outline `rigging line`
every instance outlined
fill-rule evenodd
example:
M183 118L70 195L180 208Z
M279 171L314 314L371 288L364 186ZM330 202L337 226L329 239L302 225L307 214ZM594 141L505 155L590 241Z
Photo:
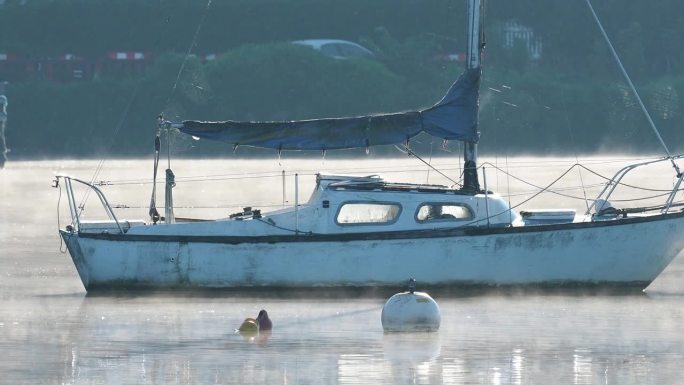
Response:
M281 202L279 205L274 203L264 204L252 202L248 203L234 203L223 205L204 206L188 205L174 206L175 209L195 209L199 210L220 209L242 208L246 207L271 208L279 208L283 207ZM147 208L150 206L130 205L122 204L111 204L112 208L121 209L142 209ZM294 207L294 205L289 205L286 207Z
M205 176L197 175L195 176L179 177L176 182L215 182L229 180L263 179L282 177L282 173L279 175L260 175L238 174L212 175ZM153 184L153 179L140 179L138 180L103 180L93 183L94 185L103 187L108 186L133 185ZM408 169L404 170L386 170L382 173L416 173L424 171L423 169ZM442 168L443 171L461 170L461 168L455 166ZM308 176L315 176L317 173L299 173L299 175ZM672 190L665 190L647 189L654 191L663 192ZM295 174L284 174L287 176L291 176ZM604 180L609 178L601 176Z
M175 180L184 182L232 180L270 178L282 177L282 172L276 175L269 172L261 173L248 173L226 174L204 175L195 175L179 177ZM144 179L131 179L109 180L101 180L93 183L94 185L101 186L144 184L154 183L151 179L146 178ZM412 169L394 170L382 170L383 173L411 173L424 171L424 169L410 168ZM371 170L372 171L377 171L383 167L378 168L359 168L341 169L336 172L355 172ZM317 171L315 170L304 170L298 174L301 176L314 176L319 174L315 172L309 173L305 171ZM444 167L440 169L447 171L461 170L460 166ZM287 173L286 176L291 176L295 173Z
M186 64L191 54L193 48L196 44L197 38L206 19L211 5L212 0L208 0L204 13L195 31L193 38L179 69L177 76L164 107L165 111L169 106L177 88L184 70ZM170 161L171 157L171 133L170 129L166 129L167 149L167 169L171 169Z
M666 207L666 205L655 205L657 206L652 206L633 208L629 208L621 209L627 212L643 212L662 209ZM684 206L684 202L680 201L676 201L678 202L674 202L669 206L672 207L680 207Z
M457 149L458 154L458 158L459 176L459 181L463 180L464 171L462 167L463 163L462 158L464 151L462 142L459 141L458 144L458 151Z
M264 172L199 175L194 175L176 178L180 181L194 181L213 180L218 181L222 180L267 178L282 177L282 172L275 174L269 170ZM393 170L386 168L400 168L397 166L381 167L342 168L334 172L358 172L370 170L375 171L380 169L384 173L398 173L421 172L423 169L410 168ZM144 179L133 179L103 180L92 183L98 186L133 184L147 184L152 183L152 179L146 178ZM452 167L442 167L441 169L447 171L458 170L462 170L460 162L455 166L449 163L446 163L433 166L438 167L441 165ZM622 183L626 186L651 191L663 192L672 190L656 189L650 189ZM581 167L601 178L607 180L611 179L594 171L581 164ZM298 174L310 176L316 175L316 170L303 170ZM541 167L537 164L528 167L516 165L516 168L533 168ZM519 163L509 161L509 165L515 165ZM600 164L615 163L611 161L599 163ZM548 162L542 167L548 167ZM290 176L295 174L286 174ZM571 165L575 163L567 163ZM623 162L621 160L616 162Z
M619 185L645 191L660 192L670 193L672 190L651 189L630 185L622 183L618 183ZM576 164L570 167L572 168L576 166L580 167L604 179L609 180L611 179L603 176L584 166L580 164ZM541 189L541 187L526 181L522 179L511 174L508 174L513 178L525 184L529 185L538 189ZM579 200L584 198L567 195L555 192L558 190L549 190L549 192L562 196L570 198ZM500 169L496 169L502 172L506 173L506 171ZM497 168L490 163L486 162L485 164L489 164L491 166ZM683 187L680 191L684 191ZM589 186L596 186L596 184Z
M105 155L101 159L91 179L90 184L94 184L95 180L99 175L103 168L108 153L125 122L139 90L142 82L138 82L135 87L132 94L116 127L104 152ZM85 192L83 197L77 209L80 210L76 215L80 215L83 211L92 189L88 188Z
M519 181L523 183L541 190L548 190L548 192L561 196L566 197L572 199L583 200L583 198L557 192L557 191L542 187L526 181L522 179L511 174L509 174L505 171L499 168L488 162L486 162L477 168L483 167L485 165L489 165L502 172ZM577 164L571 166L568 170L572 170ZM534 195L535 197L538 193Z
M203 178L207 179L212 178L221 179L219 178L229 177L232 179L239 179L240 177L249 178L256 178L261 176L266 177L282 177L281 171L276 172L279 174L274 174L276 171L263 171L265 172L243 173L217 174L205 175L196 175L192 176L178 177L177 180L181 180ZM379 167L344 167L334 172L357 172L369 170L376 171L380 169L387 173L419 172L424 170L411 168L401 169L397 166ZM107 180L98 181L94 184L104 186L114 184L122 184L151 183L150 179L147 178L143 179L129 179ZM301 170L300 175L316 175L318 170L310 169L305 170ZM454 167L442 168L446 170L461 170L461 165L460 163ZM433 166L438 167L441 165L448 166L454 165L451 163L440 163ZM518 168L526 168L526 166L518 166ZM517 162L509 162L512 164L517 164ZM411 167L414 165L406 165L406 167ZM548 163L543 167L548 167ZM293 173L286 175L295 175ZM533 167L541 167L537 165Z
M624 199L611 199L611 202L623 202L640 201L658 198L670 195L670 192L665 193L654 195L644 197ZM511 194L509 197L526 196L534 192L529 191L527 192L523 192ZM549 189L548 192L561 191L557 189L553 190ZM576 188L568 188L564 191L578 189ZM578 200L583 198L577 197L572 198ZM589 200L594 201L594 198Z
M510 208L511 205L511 201L510 196L511 198L510 191L510 175L505 175L507 176L506 180L507 184L508 204ZM508 149L506 149L505 155L506 173L508 174L509 170L508 159ZM512 213L510 210L509 212L509 222L513 221L512 217Z
M540 189L538 187L534 190L528 191L522 191L511 193L509 191L508 195L502 195L500 196L510 197L527 196L534 193ZM579 190L583 188L582 186L574 186L572 187L562 187L551 189L549 189L549 192L572 191ZM596 188L605 186L605 184L594 184L586 187ZM579 200L583 199L582 197L572 196L568 196L573 199ZM594 199L589 199L592 201Z
M439 170L434 167L412 151L408 146L404 145L402 145L403 148L408 155L412 155L439 174L441 175L448 180L454 183L454 184L462 187L462 185L451 178ZM400 150L402 149L401 148L397 146L394 147L396 147Z
M553 191L572 191L579 190L583 188L582 186L571 186L567 187L562 187L554 188ZM537 191L538 191L539 188L534 189L536 190L530 191L519 191L511 194L511 196L529 195ZM597 183L595 184L589 185L586 187L594 188L601 187L605 186L605 183Z
M448 143L440 149L445 152L450 154L457 153L458 160L457 162L458 168L441 168L446 171L457 170L459 171L459 178L457 184L462 187L463 175L464 171L462 168L462 162L461 157L464 151L461 147L461 142L459 141L457 142L458 150L454 151L448 148L449 144Z
M619 185L639 190L657 192L671 192L672 190L659 189L655 189L637 186L620 182ZM605 180L610 181L613 179L609 178L594 171L580 164L579 167L580 167L597 176ZM684 190L684 188L683 187L680 191Z
M663 193L661 194L644 197L639 198L623 199L611 199L611 202L623 202L640 201L658 198L660 197L667 196L671 194L671 192L667 193Z
M585 0L601 32L609 47L611 52L628 84L636 98L652 129L662 146L678 176L681 174L680 170L658 130L629 76L620 59L598 17L590 1L591 0Z
M140 88L142 82L137 82L136 86L131 97L113 134L110 140L109 144L105 149L104 155L109 154L109 150L113 145L114 141L117 136L127 117L133 102L135 99ZM103 156L98 165L91 180L92 185L103 168L106 158L107 157ZM91 192L91 189L87 189L81 202L78 208L76 209L80 209L82 213L88 198ZM156 46L161 38L158 37L156 42L152 45Z
M537 193L525 200L512 207L497 214L489 216L490 217L480 219L466 224L467 225L478 223L489 219L513 210L530 201L548 189L560 180L572 170L576 166L573 165L552 182Z
M505 156L506 176L508 205L511 207L511 203L510 182L509 167L508 157L509 149L506 145ZM507 135L507 143L510 143L510 130L506 129L505 131ZM512 223L513 221L512 215L514 214L509 209L509 222ZM494 113L495 120L498 124L498 120L496 117L496 113ZM494 108L496 108L496 104L494 104Z
M497 214L491 215L486 218L484 218L464 224L465 226L481 222L486 221L499 215L501 215L511 211L530 201L538 196L543 193L568 174L575 166L574 165L569 168L553 181L548 185L532 196L524 200L516 205L505 210Z
M551 190L550 191L558 192L559 191L572 191L580 189L589 188L593 188L598 187L605 186L605 183L596 183L583 186L578 186L559 188ZM673 191L669 190L654 190L640 189L646 191L656 192L660 192L663 194L654 195L651 197L659 197L668 195ZM533 192L539 190L538 186L535 191L523 191L507 195L508 196L519 196L532 194ZM573 199L583 199L580 197L573 197ZM681 188L677 191L684 191L684 188ZM611 200L612 201L621 201L619 200ZM595 199L590 199L588 200L592 201Z
M408 168L414 165L398 166L394 165L392 166L354 167L343 167L332 171L339 172L350 172L373 171L382 170L387 173L414 172L418 172L422 170ZM263 172L235 173L225 174L195 175L176 178L179 180L190 178L207 178L236 177L240 176L253 177L261 175L267 177L276 175L272 173L278 172L277 176L281 176L281 171L265 171ZM576 163L564 160L545 160L543 165L539 165L539 161L509 161L509 165L514 165L518 168L538 168L542 167L546 168L551 163L559 165L571 165ZM601 165L605 164L622 163L626 161L643 160L652 158L620 158L618 159L611 159L585 160L585 164L596 164ZM150 179L118 179L120 180L102 181L98 182L98 185L105 185L109 183L121 183L150 182ZM300 171L300 175L314 175L320 170L316 169L305 169ZM458 159L457 168L441 168L447 170L461 170L462 165ZM453 165L449 162L446 162L433 165L436 167ZM408 167L405 169L400 169L403 167ZM460 158L460 150L458 153Z
M60 241L60 243L59 250L61 254L65 254L67 250L64 246L64 242L59 231L61 230L60 215L60 208L62 193L62 189L61 185L58 184L58 179L57 181L57 186L59 190L59 193L57 205L57 222L58 234Z
M177 183L195 182L216 182L228 180L264 179L269 178L278 178L282 177L282 174L278 175L257 175L251 176L247 175L243 176L196 176L179 178L175 179ZM153 180L147 179L143 180L117 180L99 181L93 184L99 186L110 186L133 185L141 185L154 183ZM411 170L389 171L382 171L386 174L395 173L423 172L425 169L409 169ZM297 173L301 176L314 176L318 173ZM443 170L455 170L458 168L443 168ZM287 176L291 176L295 174L284 174Z
M433 150L434 137L431 137L430 147L430 151L429 162L430 164L432 162ZM426 180L426 184L429 184L430 168L428 168L427 173Z
M191 176L180 178L179 182L216 182L228 180L262 179L280 177L277 175L259 175L237 174L225 174L227 175L199 176ZM139 180L119 180L101 181L94 183L94 185L101 186L140 185L154 183L149 179ZM645 191L660 192L672 192L668 189L654 189L642 187L621 183L623 186ZM420 169L408 169L410 170L390 171L384 171L384 173L396 173L419 172L424 171ZM582 165L578 165L593 174L605 180L610 180L610 179ZM445 171L460 170L460 168L454 167L441 168ZM585 188L599 186L604 184L594 184L584 185ZM300 173L300 175L313 176L317 174L304 174ZM505 171L498 169L508 175L510 175L508 170ZM582 187L582 186L570 188L574 190ZM538 190L539 186L532 185ZM575 199L581 199L576 197ZM517 179L523 181L519 178Z
M593 158L589 158L584 160L585 163L598 164L603 164L622 163L626 161L640 161L646 159L657 159L657 157L653 157L645 158L641 157L609 158ZM550 163L572 164L569 160L565 160L562 158L553 158L545 161L545 165L539 165L539 162L536 160L529 160L510 161L511 164L525 165L530 164L526 167L547 167L547 164ZM441 151L448 153L454 153L454 151L447 148L442 148ZM460 149L460 142L459 147ZM460 152L459 155L460 158Z
M259 218L253 218L263 223L274 227L282 230L304 235L316 235L316 233L311 232L313 231L304 232L300 230L296 230L283 227L277 225L268 221L264 221L263 219Z
M578 157L576 148L576 144L574 136L567 109L565 94L562 87L560 87L561 91L561 99L563 106L564 115L567 128L570 135L571 143L575 157L576 163L578 164L580 163ZM578 167L578 173L581 185L582 185L583 189L582 189L586 207L587 211L589 210L589 204L586 191L584 187L583 176L582 177L581 167Z
M208 0L206 8L203 16L197 27L193 38L182 63L177 74L177 76L170 93L166 103L164 109L168 108L176 90L181 78L183 71L188 59L191 55L192 50L195 45L202 26L207 18L212 0Z
M201 206L196 205L174 206L174 208L188 210L192 209L201 210L206 210L227 209L243 207L274 208L282 208L282 203L264 203L252 202L246 203L234 203L223 205ZM664 193L662 194L654 195L645 197L625 199L612 199L611 202L632 202L641 201L658 198L669 195L669 193ZM146 208L149 206L129 205L119 203L117 204L111 204L112 208L121 209L141 209ZM535 193L533 192L512 194L506 197L525 196ZM294 207L294 205L289 205L286 207ZM550 188L548 191L552 191Z

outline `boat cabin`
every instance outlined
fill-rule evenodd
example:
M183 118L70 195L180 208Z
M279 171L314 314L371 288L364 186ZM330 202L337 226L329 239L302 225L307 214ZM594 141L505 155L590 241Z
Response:
M519 219L518 213L508 210L508 204L498 195L491 193L468 193L445 186L386 182L380 176L354 177L318 174L314 192L306 206L307 209L319 213L311 217L319 217L315 227L325 229L327 233L363 232L372 231L370 227L377 227L378 231L413 230L470 226L487 226L498 227L507 226Z
M507 202L498 195L490 192L465 192L440 185L390 183L376 175L362 177L318 174L315 188L308 202L292 207L265 213L255 208L248 207L241 213L233 214L226 218L211 221L164 224L130 227L129 234L193 234L239 236L251 236L305 234L336 234L441 229L464 227L502 227L522 225L521 217L514 210L510 210Z

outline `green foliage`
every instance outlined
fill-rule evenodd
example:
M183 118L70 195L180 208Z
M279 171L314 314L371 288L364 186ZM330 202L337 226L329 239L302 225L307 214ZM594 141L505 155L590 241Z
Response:
M439 60L443 55L465 52L465 2L460 0L350 0L345 2L322 0L214 0L207 14L205 2L186 0L70 0L66 1L34 0L27 2L7 0L0 8L0 51L36 56L69 53L97 58L109 51L139 51L155 53L156 61L138 78L99 78L91 82L52 84L36 81L9 84L8 138L13 156L60 155L97 155L108 149L123 156L149 154L159 112L168 119L235 120L292 120L398 111L429 106L438 101L462 70L462 63ZM481 109L482 152L522 151L561 152L623 151L628 148L644 151L658 151L658 143L629 90L583 2L518 0L514 2L489 2ZM609 0L594 5L653 117L673 151L684 150L684 133L679 124L684 116L684 3L671 0L652 3ZM306 47L286 43L291 40L328 37L358 41L376 54L372 59L334 60ZM502 40L505 23L512 20L531 28L543 41L542 59L532 62L521 40L506 49ZM191 52L220 54L216 60L204 64L197 56L184 57L200 22L204 19Z
M365 59L355 59L339 60L327 57L308 47L285 43L243 46L220 57L206 66L207 78L213 89L210 106L210 117L218 119L255 120L288 120L347 116L392 110L398 105L397 97L401 94L403 80L376 61Z

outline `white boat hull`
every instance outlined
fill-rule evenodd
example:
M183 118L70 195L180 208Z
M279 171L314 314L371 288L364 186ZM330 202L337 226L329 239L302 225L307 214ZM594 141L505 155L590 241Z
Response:
M405 232L328 235L301 235L253 237L148 236L74 233L61 231L86 289L107 288L190 288L277 287L397 286L412 276L423 285L625 285L647 287L684 247L684 213L602 222L580 223L514 228L431 231L419 234Z

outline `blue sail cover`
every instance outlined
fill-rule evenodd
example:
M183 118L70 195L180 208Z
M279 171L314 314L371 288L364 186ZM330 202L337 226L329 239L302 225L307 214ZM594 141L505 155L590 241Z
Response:
M181 132L197 137L227 142L235 146L250 146L283 150L323 150L361 148L378 145L405 143L423 131L440 139L477 142L479 137L478 128L478 111L480 68L465 71L451 87L443 99L433 106L424 110L354 117L275 122L242 122L232 121L216 122L184 121L180 128Z

